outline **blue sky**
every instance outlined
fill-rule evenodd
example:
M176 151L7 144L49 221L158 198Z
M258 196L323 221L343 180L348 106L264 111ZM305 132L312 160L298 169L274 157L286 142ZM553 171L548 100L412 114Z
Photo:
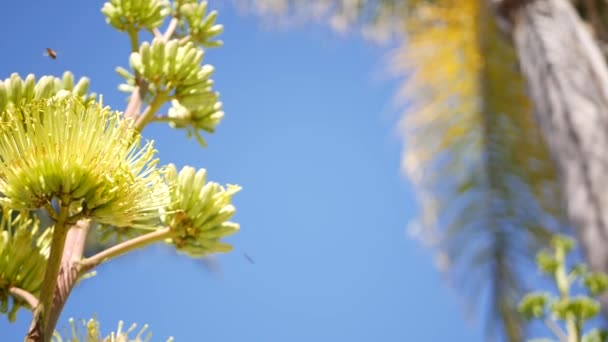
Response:
M67 317L86 318L97 315L105 332L115 328L118 321L148 323L156 342L174 336L179 341L482 341L481 325L465 319L464 308L433 267L431 254L406 236L405 227L416 211L410 187L400 172L400 140L395 132L398 111L391 104L397 83L382 79L382 59L386 51L355 37L339 37L326 28L310 25L288 30L266 29L257 18L240 15L229 6L223 4L218 21L225 25L224 47L207 51L205 61L216 66L214 78L227 114L216 134L207 137L209 147L204 149L180 132L159 124L147 128L143 135L155 141L162 162L207 168L210 179L223 183L237 183L244 188L234 199L241 231L229 239L236 251L216 258L221 266L221 274L211 274L201 263L178 255L165 246L154 246L99 267L97 276L75 288L58 327L67 327ZM128 38L107 25L100 11L103 1L51 1L12 1L4 4L0 17L6 31L0 42L0 77L7 78L11 72L59 75L65 70L91 77L91 90L104 94L104 103L123 111L125 95L115 90L120 80L113 70L117 65L128 67ZM31 317L23 310L16 325L0 319L0 335L3 341L20 341ZM47 46L60 53L56 61L41 55ZM242 254L251 255L256 264L249 263Z

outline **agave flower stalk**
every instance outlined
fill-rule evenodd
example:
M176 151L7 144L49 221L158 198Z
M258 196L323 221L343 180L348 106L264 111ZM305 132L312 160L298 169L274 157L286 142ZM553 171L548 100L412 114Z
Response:
M51 308L53 300L53 296L58 280L57 276L59 273L61 265L61 259L69 226L67 222L69 207L63 204L59 210L59 216L55 224L51 242L50 254L43 280L39 303L34 312L34 321L39 327L42 336L49 336L50 332L54 327L50 329L48 324L51 317Z
M166 41L162 37L153 39L151 44L147 42L142 43L138 51L131 54L130 61L134 74L121 67L116 69L117 73L127 81L119 86L119 90L135 94L142 90L151 97L150 104L143 114L139 116L135 124L136 129L141 130L148 122L155 121L154 114L166 101L171 100L173 105L169 113L169 118L174 128L188 128L188 136L196 136L197 140L204 146L204 141L198 130L213 132L223 117L222 104L219 100L219 93L212 90L213 82L210 77L215 69L210 65L201 65L205 52L193 42L181 43L179 39L173 39Z

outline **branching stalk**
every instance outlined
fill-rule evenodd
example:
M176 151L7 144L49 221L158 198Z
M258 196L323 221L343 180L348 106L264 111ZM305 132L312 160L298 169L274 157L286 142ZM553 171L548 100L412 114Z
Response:
M142 98L140 94L140 87L136 86L133 90L128 104L124 114L126 118L135 120L140 114L141 106L142 102Z
M568 342L568 337L560 327L553 320L545 318L544 321L545 325L557 336L560 342Z
M38 306L39 302L37 298L31 293L23 289L15 287L11 287L8 291L11 295L25 302L29 305L32 310L36 308Z
M155 38L162 39L163 39L163 35L158 28L154 28L152 31L153 34Z
M162 37L166 43L173 35L177 27L179 20L177 17L173 17L170 22L166 31Z
M134 128L138 131L141 132L145 126L153 117L156 112L164 105L168 98L167 94L163 92L159 92L154 98L152 102L140 116L136 120Z
M84 274L105 261L127 253L136 249L144 247L150 244L164 240L171 237L172 233L170 228L166 227L140 236L121 243L105 250L91 257L84 260L80 263L80 273Z

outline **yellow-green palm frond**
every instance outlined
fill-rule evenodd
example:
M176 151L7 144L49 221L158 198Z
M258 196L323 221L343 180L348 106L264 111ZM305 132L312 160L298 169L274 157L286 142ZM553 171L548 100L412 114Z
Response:
M403 74L411 73L398 94L408 102L402 125L405 144L403 162L404 170L414 184L421 206L421 217L415 226L418 234L439 249L446 270L453 283L472 299L479 300L479 293L488 293L495 324L499 322L506 336L515 341L523 334L524 327L515 307L526 286L522 272L533 264L534 251L547 242L550 232L559 228L561 202L557 187L555 170L535 122L511 45L498 31L493 16L480 0L443 0L419 4L407 19L407 44L399 48L393 59L394 71Z

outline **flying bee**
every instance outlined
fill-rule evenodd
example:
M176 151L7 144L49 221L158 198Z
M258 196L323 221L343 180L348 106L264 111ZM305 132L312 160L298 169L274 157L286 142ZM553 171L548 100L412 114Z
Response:
M56 51L52 49L47 47L44 55L49 57L54 60L57 58L57 53Z
M251 264L255 264L254 260L246 253L243 253L243 255Z

